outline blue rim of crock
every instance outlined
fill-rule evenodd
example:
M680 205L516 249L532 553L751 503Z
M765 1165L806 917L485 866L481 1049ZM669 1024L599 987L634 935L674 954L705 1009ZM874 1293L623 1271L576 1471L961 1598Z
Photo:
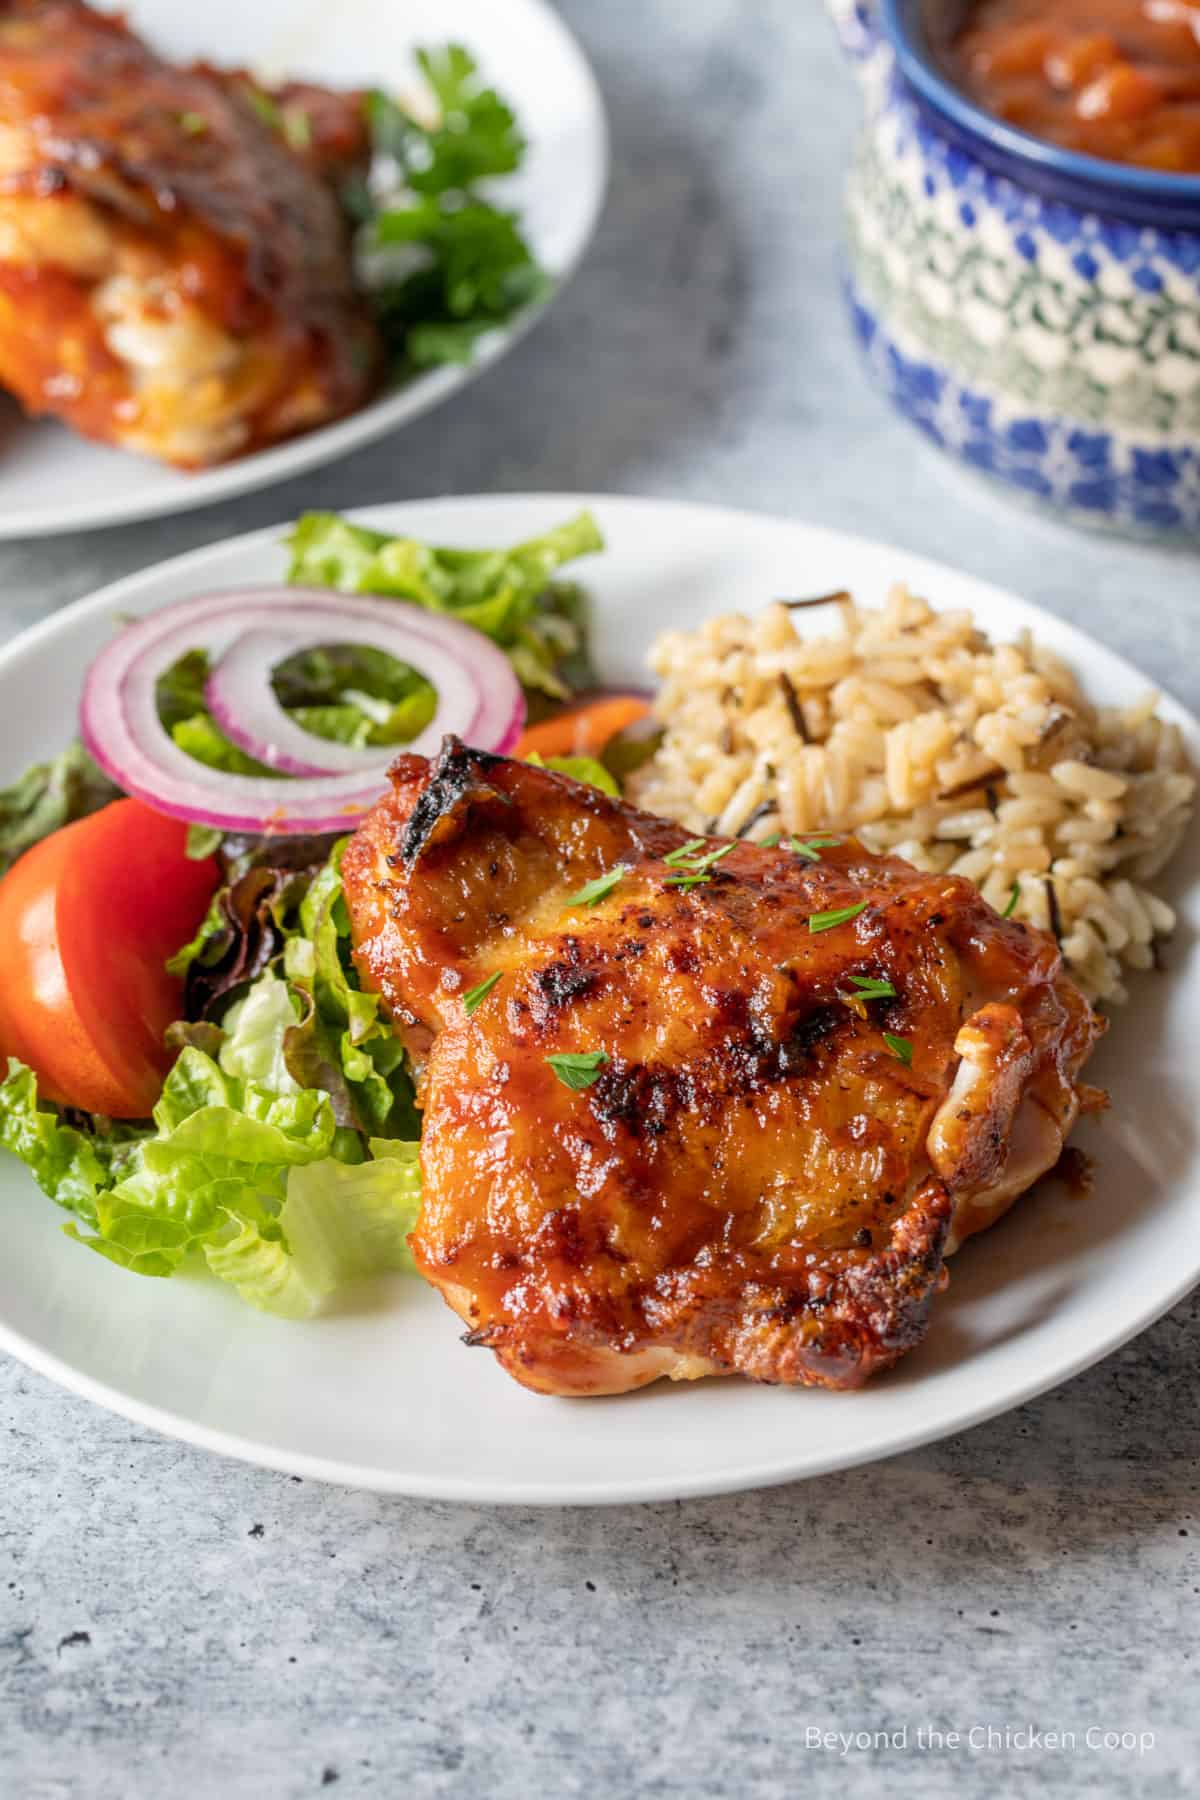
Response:
M1161 214L1171 214L1174 224L1200 230L1200 175L1163 172L1108 161L1048 143L993 116L963 95L933 64L917 23L921 0L878 0L882 28L895 54L900 73L918 98L966 147L987 153L989 163L1018 182L1110 212L1146 211L1162 223Z

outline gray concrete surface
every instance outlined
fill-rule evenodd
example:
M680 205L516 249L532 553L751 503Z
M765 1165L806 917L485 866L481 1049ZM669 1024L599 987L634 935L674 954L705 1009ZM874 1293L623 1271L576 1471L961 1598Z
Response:
M0 1363L0 1795L32 1800L391 1794L486 1796L929 1795L1182 1795L1195 1790L1200 1747L1196 1718L1200 1320L1194 1298L1104 1365L1004 1419L886 1465L765 1494L688 1505L571 1513L495 1512L391 1501L313 1486L212 1459L105 1416L10 1362ZM816 0L564 0L563 10L591 50L611 108L617 164L609 208L588 264L540 331L469 393L414 431L291 485L173 521L0 549L0 632L7 633L120 573L315 503L338 506L434 492L578 487L685 496L789 512L937 554L1023 591L1124 651L1193 706L1200 706L1197 561L1084 536L1012 510L952 474L890 418L862 380L836 297L839 185L857 106ZM902 1734L846 1750L819 1734ZM1103 1733L1142 1735L1134 1748L1104 1747Z

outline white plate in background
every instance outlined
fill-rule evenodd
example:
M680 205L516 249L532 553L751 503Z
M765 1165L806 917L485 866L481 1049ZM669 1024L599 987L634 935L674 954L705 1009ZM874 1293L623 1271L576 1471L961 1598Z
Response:
M1087 1367L1155 1320L1200 1279L1200 1060L1196 1055L1200 973L1193 942L1200 924L1200 833L1192 832L1166 886L1181 911L1167 976L1132 976L1132 996L1088 1070L1113 1093L1109 1118L1083 1125L1075 1138L1097 1158L1095 1188L1086 1200L1047 1183L952 1259L950 1290L934 1302L928 1339L894 1370L856 1394L758 1387L738 1379L659 1385L622 1397L570 1401L539 1397L515 1385L486 1352L462 1347L460 1320L415 1275L367 1284L327 1317L296 1325L253 1312L216 1281L137 1279L71 1243L56 1229L62 1220L19 1164L0 1155L0 1346L66 1386L137 1421L211 1449L292 1473L403 1494L477 1502L586 1503L663 1499L736 1490L844 1468L936 1439L1004 1411ZM1027 626L1071 663L1099 701L1132 700L1149 685L1125 662L1061 621L979 581L913 555L794 522L661 501L566 495L465 498L371 508L362 522L443 542L489 547L531 536L590 504L610 542L606 553L578 566L594 601L594 648L604 682L644 680L644 656L656 632L734 608L754 609L777 594L850 588L869 605L901 578L942 608L967 608L1000 640ZM279 579L285 567L282 526L192 553L120 582L41 623L0 652L0 783L71 737L82 674L121 614L147 612L190 593ZM1168 699L1161 710L1179 723L1200 761L1200 724Z
M458 41L475 53L484 76L511 104L530 145L521 172L496 185L502 203L519 210L535 253L560 287L587 249L599 215L607 179L607 127L600 93L583 54L547 0L254 0L207 0L203 6L181 6L178 0L132 0L124 9L134 29L172 60L204 59L277 78L292 74L334 87L376 86L400 93L414 84L413 48ZM471 365L430 369L381 394L348 418L209 470L186 473L130 452L90 442L53 419L26 419L15 403L0 394L0 540L29 538L180 512L287 479L348 453L406 424L440 403L507 351L541 314L544 303L482 340Z

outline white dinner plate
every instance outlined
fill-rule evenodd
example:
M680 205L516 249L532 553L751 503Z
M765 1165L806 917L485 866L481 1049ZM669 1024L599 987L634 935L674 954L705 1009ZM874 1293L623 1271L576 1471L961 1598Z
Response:
M558 288L569 278L590 240L602 205L608 166L607 129L600 92L583 54L547 0L232 0L186 6L175 0L123 0L120 8L152 46L174 59L202 58L276 79L290 74L336 87L376 86L399 93L414 86L413 48L458 41L475 53L485 77L510 101L530 145L523 168L494 189L500 203L520 210L529 241ZM26 419L15 403L0 394L0 541L99 527L183 511L293 477L398 429L444 400L508 350L545 309L539 305L481 341L471 365L436 367L384 392L347 419L209 470L187 474L131 452L89 442L52 419Z
M1111 1115L1077 1134L1097 1162L1094 1191L1084 1200L1050 1182L953 1259L950 1290L935 1301L928 1340L893 1371L856 1394L760 1387L738 1380L658 1385L626 1397L569 1401L538 1397L516 1386L487 1353L461 1345L461 1323L415 1275L368 1284L327 1317L296 1325L254 1313L215 1281L138 1279L75 1246L58 1231L61 1218L17 1163L0 1155L0 1345L68 1387L135 1420L204 1446L293 1473L411 1495L494 1502L567 1503L661 1499L741 1489L850 1466L938 1438L1005 1410L1084 1369L1160 1316L1200 1278L1200 1060L1195 1056L1200 970L1192 944L1200 919L1195 831L1166 884L1182 914L1167 976L1133 976L1133 993L1088 1072L1112 1089ZM891 581L905 579L940 608L968 608L1001 640L1028 626L1072 663L1097 699L1136 697L1148 684L1122 660L1062 622L984 583L906 553L790 521L658 501L565 495L452 499L375 508L356 516L375 526L468 546L494 546L540 532L586 503L594 508L610 548L579 567L594 600L594 641L601 678L614 683L645 680L644 656L656 632L734 608L755 609L777 594L851 587L862 602L878 605ZM191 593L280 578L285 564L281 526L187 555L114 585L39 625L0 653L0 781L71 736L82 673L121 615L147 612ZM1200 759L1200 725L1167 699L1162 712L1179 722Z

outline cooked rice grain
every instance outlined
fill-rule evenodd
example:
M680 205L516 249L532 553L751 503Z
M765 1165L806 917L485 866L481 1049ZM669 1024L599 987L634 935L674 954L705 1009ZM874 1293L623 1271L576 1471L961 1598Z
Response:
M924 870L965 875L1002 911L1017 887L1015 916L1059 933L1065 961L1091 999L1112 1003L1124 999L1123 970L1153 966L1155 942L1174 930L1174 914L1149 887L1176 849L1190 818L1195 785L1178 727L1159 719L1154 693L1125 708L1094 708L1067 667L1024 632L1015 644L993 646L967 612L938 613L900 586L878 612L837 601L835 633L806 638L783 604L752 618L730 614L658 639L650 659L661 685L655 708L666 732L660 750L630 784L636 802L702 832L733 836L763 807L749 835L851 828L872 851L897 853Z

